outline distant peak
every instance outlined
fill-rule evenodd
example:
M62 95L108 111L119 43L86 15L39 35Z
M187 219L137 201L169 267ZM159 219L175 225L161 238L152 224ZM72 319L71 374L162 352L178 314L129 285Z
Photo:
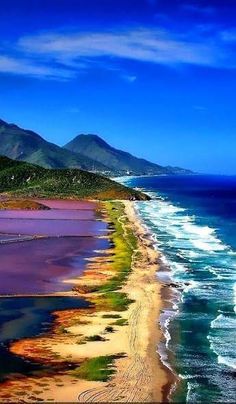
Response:
M103 140L99 135L95 134L80 134L76 137L79 138L85 138L89 139L90 137L90 139Z
M88 143L94 141L98 144L106 146L109 146L107 142L100 137L99 135L95 134L78 134L74 139L74 141L82 141Z
M89 133L87 134L80 134L76 137L87 137L100 138L97 134L93 134Z

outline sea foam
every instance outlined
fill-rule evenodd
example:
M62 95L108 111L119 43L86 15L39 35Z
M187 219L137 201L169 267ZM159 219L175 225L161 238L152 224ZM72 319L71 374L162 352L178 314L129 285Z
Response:
M216 402L224 402L236 396L232 386L233 380L230 372L235 369L235 357L236 347L234 342L236 325L235 319L236 307L236 265L235 258L236 252L224 242L218 229L213 224L214 220L209 222L207 214L203 217L196 215L197 210L192 209L172 203L166 195L162 195L158 192L150 192L149 195L154 199L149 202L136 202L136 210L151 233L155 247L162 253L161 263L168 268L173 283L178 287L173 289L179 293L180 299L172 305L170 310L165 309L161 322L166 341L164 355L162 345L162 358L166 364L169 360L168 350L171 350L175 357L180 368L180 373L187 382L187 402L200 402L204 396L203 389L210 389L212 385L218 387L210 391ZM184 340L180 340L174 336L176 326ZM202 345L189 342L199 337ZM191 339L188 333L194 329ZM171 361L171 366L176 370L175 366ZM205 367L209 372L204 372Z

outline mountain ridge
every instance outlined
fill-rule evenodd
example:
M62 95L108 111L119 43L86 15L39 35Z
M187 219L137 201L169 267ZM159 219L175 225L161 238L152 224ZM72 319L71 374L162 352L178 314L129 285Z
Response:
M14 124L10 124L0 119L0 155L4 155L15 160L26 161L30 163L40 165L46 168L80 168L86 170L91 170L94 166L97 171L100 171L108 169L103 164L95 162L92 159L86 158L78 153L74 153L64 149L53 143L47 141L41 136L35 132L27 129L23 129Z
M169 166L165 167L151 162L145 159L136 157L125 151L114 148L104 140L96 134L78 135L68 143L62 147L47 141L37 133L28 129L24 129L13 123L8 123L0 119L0 155L6 156L15 160L24 161L41 166L45 168L57 169L70 168L77 168L88 171L97 172L110 177L129 174L132 175L149 175L172 174L188 174L193 173L189 170Z
M101 161L112 170L117 172L122 175L128 172L134 175L142 175L173 174L181 172L182 173L191 173L191 171L177 167L173 167L169 166L165 167L149 161L145 159L136 157L129 153L113 147L97 135L91 134L79 134L71 141L62 147L76 153L79 151L84 157L92 158L96 161L101 163Z

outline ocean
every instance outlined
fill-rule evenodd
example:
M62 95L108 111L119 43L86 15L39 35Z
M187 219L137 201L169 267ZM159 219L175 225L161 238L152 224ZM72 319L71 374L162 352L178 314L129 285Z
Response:
M158 348L162 361L178 377L178 381L172 388L170 395L170 402L205 403L230 403L236 401L236 211L236 177L226 176L193 175L187 176L123 177L121 182L149 193L154 199L150 202L136 202L136 210L145 225L151 233L155 246L161 253L161 268L157 275L164 284L171 283L173 291L161 316L160 321L165 338Z

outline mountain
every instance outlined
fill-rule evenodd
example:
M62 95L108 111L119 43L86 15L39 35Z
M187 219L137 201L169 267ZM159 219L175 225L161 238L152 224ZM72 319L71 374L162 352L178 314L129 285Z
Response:
M111 146L97 135L79 135L62 148L45 140L38 134L30 130L23 129L14 124L10 124L0 119L0 155L6 156L15 160L24 161L41 166L45 168L79 168L84 170L96 172L111 176L125 175L128 173L134 175L182 174L190 174L191 171L176 167L164 167L134 156L129 153L119 150Z
M13 159L25 161L42 166L46 168L80 168L86 170L91 170L104 171L108 168L102 164L80 154L71 152L45 140L35 132L23 129L14 124L9 124L0 119L0 155L4 155Z
M0 193L22 197L37 198L64 198L87 199L97 199L101 200L114 199L129 199L146 200L150 199L147 195L117 183L105 177L92 173L77 169L47 169L29 163L12 160L4 156L0 156Z
M191 173L191 171L175 167L164 167L150 162L144 159L138 158L129 153L117 149L111 146L98 136L91 134L86 135L82 134L74 138L74 139L64 146L63 148L72 152L79 153L85 157L90 158L109 167L110 171L118 175L123 175L129 173L133 175L146 175L169 174L183 173L187 174Z

